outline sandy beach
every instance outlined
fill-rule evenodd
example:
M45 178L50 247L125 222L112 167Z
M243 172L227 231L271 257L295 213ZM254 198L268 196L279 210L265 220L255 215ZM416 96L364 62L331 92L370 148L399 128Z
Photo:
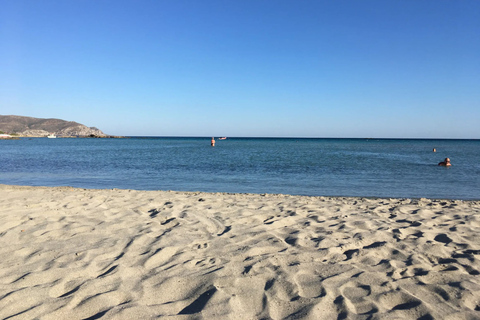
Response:
M63 187L27 187L0 185L0 319L148 319L155 318L192 319L480 319L480 201L348 198L159 191L91 190Z

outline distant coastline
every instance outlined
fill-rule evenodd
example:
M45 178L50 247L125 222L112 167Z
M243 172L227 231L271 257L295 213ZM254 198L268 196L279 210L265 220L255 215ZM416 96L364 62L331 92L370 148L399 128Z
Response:
M4 139L8 139L22 137L44 137L53 136L61 138L122 138L119 136L106 135L104 132L95 127L88 127L85 125L77 122L51 118L46 119L13 115L0 115L0 134L2 134Z

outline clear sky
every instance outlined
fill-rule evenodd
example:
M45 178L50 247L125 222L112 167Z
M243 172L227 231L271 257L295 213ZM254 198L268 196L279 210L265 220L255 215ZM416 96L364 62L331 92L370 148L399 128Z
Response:
M311 0L240 0L151 0L127 1L79 0L71 1L0 0L0 114L66 119L97 127L110 135L194 136L350 137L419 138L480 138L480 1L476 0Z

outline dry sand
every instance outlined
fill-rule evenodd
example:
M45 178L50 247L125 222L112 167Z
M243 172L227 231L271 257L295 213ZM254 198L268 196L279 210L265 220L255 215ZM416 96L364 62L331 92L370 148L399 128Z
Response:
M152 318L199 319L480 319L480 201L306 197L299 196L116 190L89 190L69 188L21 187L0 185L0 319L148 319Z

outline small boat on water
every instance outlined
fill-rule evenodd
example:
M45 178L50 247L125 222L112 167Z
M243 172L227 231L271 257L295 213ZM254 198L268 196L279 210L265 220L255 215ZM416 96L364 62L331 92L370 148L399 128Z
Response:
M56 136L57 135L51 134L46 137L48 138L56 138Z
M228 138L224 137L220 137L220 138L217 139L219 140L225 140Z

